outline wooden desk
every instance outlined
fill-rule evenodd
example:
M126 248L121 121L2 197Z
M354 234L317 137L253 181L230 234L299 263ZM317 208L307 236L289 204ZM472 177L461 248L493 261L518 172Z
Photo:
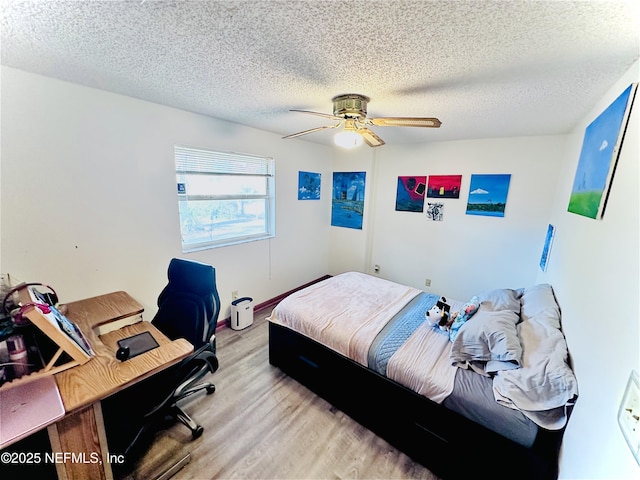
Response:
M111 464L120 460L111 456L108 448L100 401L113 394L178 362L193 352L193 346L184 339L171 341L150 323L143 321L98 336L97 331L107 323L138 315L141 320L143 307L125 292L116 292L67 304L66 316L80 327L97 355L84 364L60 372L55 375L66 413L63 419L48 427L53 452L63 461L55 462L59 479L113 479ZM159 347L122 363L115 358L118 340L149 330L158 343Z

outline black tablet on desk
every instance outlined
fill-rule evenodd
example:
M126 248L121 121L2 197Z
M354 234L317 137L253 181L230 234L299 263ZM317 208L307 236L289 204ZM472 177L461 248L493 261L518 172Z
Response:
M143 332L141 333L118 341L119 351L128 349L128 354L125 358L121 358L121 360L129 359L153 349L158 347L159 345L150 332Z

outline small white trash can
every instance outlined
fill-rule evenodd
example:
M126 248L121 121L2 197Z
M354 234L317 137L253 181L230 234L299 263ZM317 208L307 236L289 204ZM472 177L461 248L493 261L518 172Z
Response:
M244 297L234 300L231 304L231 318L230 325L233 330L240 330L250 326L253 322L254 310L253 299L249 297Z

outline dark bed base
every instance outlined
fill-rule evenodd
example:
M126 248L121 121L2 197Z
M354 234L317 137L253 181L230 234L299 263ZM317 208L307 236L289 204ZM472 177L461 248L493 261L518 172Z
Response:
M558 474L558 458L563 432L540 431L533 446L529 448L519 445L372 371L324 346L285 327L269 322L269 357L272 364L390 443L444 479L479 478L557 479Z

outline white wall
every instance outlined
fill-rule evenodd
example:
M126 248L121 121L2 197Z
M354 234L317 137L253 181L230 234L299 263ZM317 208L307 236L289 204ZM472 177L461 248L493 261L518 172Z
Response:
M372 223L375 216L375 172L372 167L375 154L369 147L364 145L358 149L352 150L335 149L333 156L333 172L365 172L365 200L362 229L356 229L332 226L330 232L329 255L330 274L335 275L349 271L355 271L366 272L366 268L370 245L370 235ZM334 178L330 177L328 183L332 183Z
M638 110L638 99L628 128L605 217L597 221L566 212L585 127L632 82L638 82L638 63L607 93L571 135L477 140L392 147L334 155L334 171L368 171L363 231L331 227L330 273L352 270L371 272L374 264L382 266L379 276L463 300L487 288L516 287L545 282L552 284L563 312L562 322L578 380L580 396L566 432L560 463L560 476L564 479L636 479L640 471L617 426L617 411L631 370L640 371L640 253ZM461 199L445 199L444 222L428 222L424 213L395 212L396 181L399 175L463 174ZM470 175L474 173L512 173L505 218L469 216L465 214ZM554 224L557 230L547 272L541 273L539 262L548 223ZM426 277L433 279L431 289L423 286Z
M567 479L640 479L640 469L625 442L617 423L617 412L631 369L640 372L640 234L639 207L640 151L638 143L640 128L640 101L637 96L622 148L603 220L594 220L568 212L567 208L586 127L632 82L639 82L639 69L637 64L605 95L570 136L562 166L550 219L557 229L546 273L538 274L538 281L552 283L562 309L562 322L577 377L580 395L565 435L560 475Z
M525 286L535 282L537 267L545 236L556 180L555 171L564 151L566 138L562 136L549 136L433 143L405 146L386 145L383 149L376 149L368 165L367 189L368 213L365 209L365 231L361 238L346 239L348 232L332 226L331 265L346 265L345 259L336 260L337 243L342 245L341 257L350 256L358 269L372 273L373 264L381 265L380 276L389 279L462 300L488 288ZM428 221L425 213L394 211L398 176L462 174L462 185L460 199L444 199L444 220L439 222ZM504 218L465 215L471 175L481 173L512 174ZM425 278L432 279L431 288L425 287ZM349 163L341 158L339 166ZM358 159L353 166L365 163Z
M0 270L21 280L51 282L65 301L120 289L127 290L151 312L166 275L166 263L175 255L215 264L223 305L228 308L232 289L263 301L326 274L354 270L370 272L374 262L382 266L381 276L462 300L489 287L517 287L543 281L553 284L563 311L563 324L578 377L580 397L566 434L561 461L561 478L638 478L638 469L616 424L617 409L630 369L640 370L639 325L638 115L637 106L626 138L605 219L596 222L566 211L585 126L631 82L638 80L638 65L608 92L572 135L446 142L343 152L300 140L281 141L279 136L174 109L5 68L2 72L2 135L0 237ZM277 234L276 239L182 255L180 249L173 155L175 143L274 156L277 175ZM445 201L445 217L442 223L427 221L425 214L394 211L397 175L463 174L461 199ZM367 182L363 230L329 227L332 171L367 171ZM505 218L476 217L464 214L471 173L512 173ZM322 173L322 201L297 201L297 176L299 169ZM556 225L557 231L547 273L540 273L538 264L548 222ZM430 290L423 286L426 276L433 280Z
M0 270L22 281L38 281L54 285L63 302L123 289L144 305L149 319L154 312L157 295L166 282L166 268L171 257L189 258L213 264L217 270L218 287L226 316L233 290L262 302L323 275L328 271L330 191L331 148L295 140L283 141L276 135L195 114L8 68L2 68L2 190L1 215L2 249ZM276 238L189 254L181 254L173 146L179 144L270 156L276 160ZM298 170L322 173L323 189L321 201L297 201Z

